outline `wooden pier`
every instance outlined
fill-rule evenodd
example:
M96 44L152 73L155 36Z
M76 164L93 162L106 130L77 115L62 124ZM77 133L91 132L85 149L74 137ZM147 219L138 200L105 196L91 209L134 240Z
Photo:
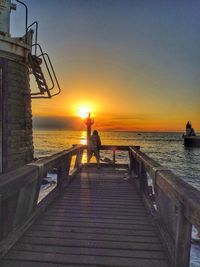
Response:
M87 266L131 266L188 267L191 242L191 228L193 224L200 229L200 196L199 192L176 176L169 170L165 169L140 151L139 147L117 146L102 146L101 150L110 150L113 154L113 164L101 164L99 170L95 164L82 164L82 155L87 146L76 146L71 149L27 165L14 172L1 175L0 180L0 230L1 241L0 246L1 258L0 267L12 267L23 266L30 267ZM54 189L44 198L38 202L41 183L46 173L52 170L57 171L57 183ZM130 164L117 164L115 160L117 151L124 151L130 159Z

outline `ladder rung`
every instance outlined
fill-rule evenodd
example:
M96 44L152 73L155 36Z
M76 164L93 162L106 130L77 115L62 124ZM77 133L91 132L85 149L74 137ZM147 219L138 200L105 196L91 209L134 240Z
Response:
M41 74L42 71L40 67L35 67L34 65L34 69L36 72L40 72Z
M41 81L42 82L39 81L38 85L39 83L39 85L47 87L46 83L45 83Z
M47 89L42 87L39 87L41 93L43 93L47 92Z
M43 81L43 77L41 73L35 73L37 72L34 73L35 77L39 78L37 79L42 79Z

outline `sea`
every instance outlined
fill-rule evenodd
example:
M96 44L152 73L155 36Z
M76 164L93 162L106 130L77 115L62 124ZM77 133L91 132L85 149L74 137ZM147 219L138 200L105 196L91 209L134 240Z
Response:
M141 151L144 152L163 166L173 171L177 175L200 191L200 148L188 148L184 147L183 142L182 133L162 132L99 132L101 139L103 145L129 145L133 146L135 145L140 146ZM74 144L86 144L86 131L46 130L34 130L34 154L35 158L45 157L66 149L70 147ZM193 243L191 251L191 260L190 267L200 267L200 243ZM124 152L119 152L116 157L117 162L123 163L127 163L127 154ZM109 158L109 152L102 152L101 157L105 156ZM196 238L197 232L195 228L193 230L193 237Z

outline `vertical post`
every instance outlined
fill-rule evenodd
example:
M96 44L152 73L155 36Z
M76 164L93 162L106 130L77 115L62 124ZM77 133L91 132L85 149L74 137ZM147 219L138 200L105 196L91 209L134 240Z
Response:
M57 166L58 171L57 176L57 186L61 194L64 190L64 185L67 180L68 176L68 173L66 169L66 164L67 162L65 161L68 161L68 157L65 156L64 158L60 159L60 163L58 167Z
M116 149L114 147L113 152L113 164L115 164L116 160Z
M65 188L70 182L70 169L72 157L72 155L70 152L68 155L67 153L66 164L65 168L66 170L66 180L64 186Z
M134 168L134 160L132 151L131 151L129 147L129 154L130 166L130 170L131 176L133 174Z
M1 230L3 228L3 224L2 213L2 201L3 203L2 199L2 195L0 193L0 228ZM0 239L1 240L2 233L0 229Z
M0 68L0 104L1 108L0 113L0 173L4 172L3 171L3 81L2 68Z
M139 173L140 185L140 189L142 192L142 193L146 194L148 190L148 186L147 175L142 162L140 160L139 165Z
M176 235L175 254L175 267L189 267L190 263L190 257L191 239L192 226L190 223L184 215L184 212L183 207L181 204L178 208L177 221Z
M89 160L88 146L90 137L91 135L91 128L94 122L94 118L93 120L90 116L90 111L88 115L89 116L85 119L85 123L87 128L87 159Z
M77 152L76 158L75 167L77 170L80 168L81 162L82 161L83 149L79 149Z
M37 166L38 168L38 172L37 183L35 191L35 196L33 202L33 213L36 210L38 202L40 191L41 186L44 175L43 174L44 170L43 172L43 164L37 164L35 165L34 163L30 163L30 165Z

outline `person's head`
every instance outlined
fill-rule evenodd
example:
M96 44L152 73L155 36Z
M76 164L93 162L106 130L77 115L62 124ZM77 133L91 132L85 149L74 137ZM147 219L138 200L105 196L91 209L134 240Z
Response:
M94 130L93 133L93 135L98 135L98 131L96 130Z

